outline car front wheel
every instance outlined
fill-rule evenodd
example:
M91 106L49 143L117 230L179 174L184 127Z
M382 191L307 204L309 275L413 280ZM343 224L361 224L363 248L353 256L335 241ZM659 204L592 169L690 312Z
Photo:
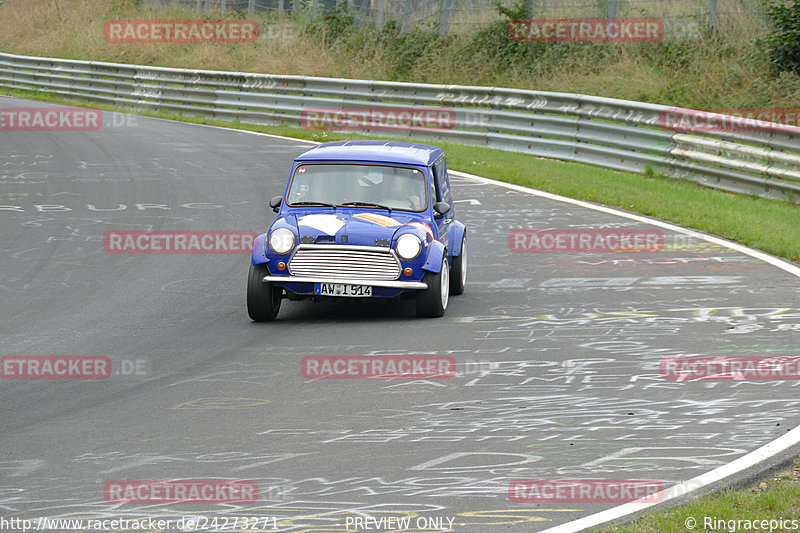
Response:
M276 287L270 282L263 281L263 277L270 274L265 264L253 265L251 264L248 278L247 297L247 303L248 313L251 319L256 322L275 321L280 308L282 296L282 288Z
M452 266L452 272L450 278L450 294L455 295L463 294L466 281L467 273L467 251L466 234L462 239L460 255L453 257Z
M450 283L449 277L449 268L446 253L442 260L440 272L435 274L428 271L423 277L423 282L427 282L428 288L418 293L416 299L416 314L420 317L439 317L443 315L448 303Z

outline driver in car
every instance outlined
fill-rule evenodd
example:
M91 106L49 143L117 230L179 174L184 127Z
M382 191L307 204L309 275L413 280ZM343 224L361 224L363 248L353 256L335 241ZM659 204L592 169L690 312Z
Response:
M406 169L402 173L393 173L384 177L382 194L383 198L379 203L391 207L401 209L419 210L422 206L424 195L420 190L424 183L419 176L409 176Z

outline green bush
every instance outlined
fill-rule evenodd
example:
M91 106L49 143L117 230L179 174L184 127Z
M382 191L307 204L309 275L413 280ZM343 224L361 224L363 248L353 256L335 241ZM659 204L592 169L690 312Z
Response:
M767 0L766 4L767 12L773 24L773 28L766 41L772 64L779 71L800 73L800 1L794 1L791 5L787 5L781 0L777 2L771 2Z
M321 34L325 36L327 42L331 43L347 37L355 30L356 26L355 18L345 5L325 14L317 19L311 21L306 25L305 29L308 34Z

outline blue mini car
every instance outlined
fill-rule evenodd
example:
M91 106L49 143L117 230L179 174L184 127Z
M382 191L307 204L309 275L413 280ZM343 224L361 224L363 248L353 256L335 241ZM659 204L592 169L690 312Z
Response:
M283 299L364 298L414 298L418 317L442 317L451 294L462 294L466 280L467 262L464 224L455 220L444 152L435 146L402 142L378 141L338 141L321 144L294 159L284 194L271 199L270 205L277 214L267 233L258 236L254 243L248 282L247 304L249 316L255 321L275 321Z

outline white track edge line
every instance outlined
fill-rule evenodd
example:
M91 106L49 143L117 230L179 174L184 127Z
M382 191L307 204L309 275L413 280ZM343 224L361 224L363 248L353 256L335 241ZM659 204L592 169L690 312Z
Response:
M514 184L499 181L459 171L449 170L450 174L506 188L589 209L614 215L659 227L697 238L732 249L763 261L794 275L800 277L800 267L789 262L771 255L719 237L705 234L670 223L604 206L530 188Z
M749 468L784 451L800 442L800 427L796 427L782 436L731 462L662 491L651 496L655 501L647 503L631 502L563 524L544 530L539 533L570 533L601 525L647 509L663 502L677 498L698 490Z

